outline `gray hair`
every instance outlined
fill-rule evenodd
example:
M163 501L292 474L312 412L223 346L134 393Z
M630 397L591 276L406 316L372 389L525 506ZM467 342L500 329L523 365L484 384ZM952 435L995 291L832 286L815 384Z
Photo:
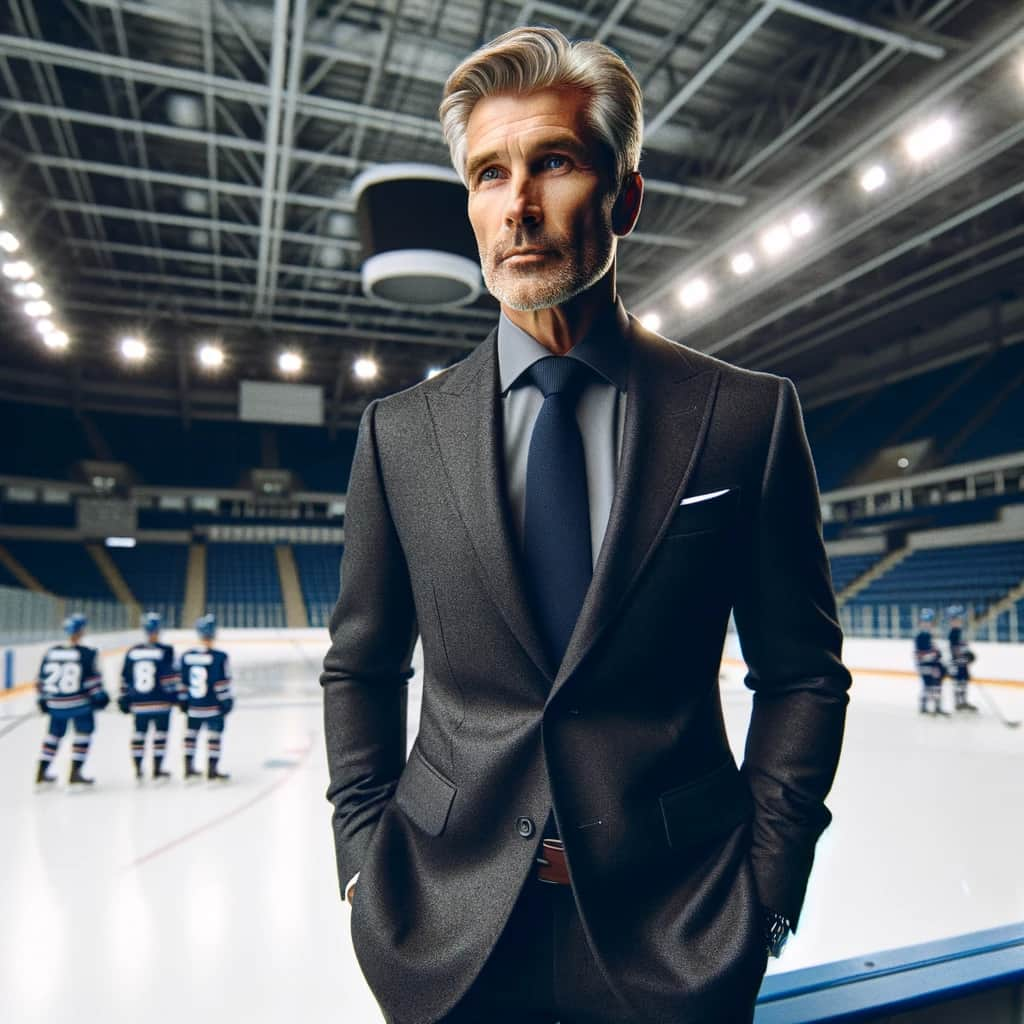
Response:
M467 127L474 105L483 98L501 94L523 94L549 88L578 88L590 96L585 122L610 159L616 191L639 165L643 130L643 96L638 82L626 63L606 45L586 40L571 42L557 29L541 27L518 27L499 36L467 57L448 77L438 113L454 167L466 186Z

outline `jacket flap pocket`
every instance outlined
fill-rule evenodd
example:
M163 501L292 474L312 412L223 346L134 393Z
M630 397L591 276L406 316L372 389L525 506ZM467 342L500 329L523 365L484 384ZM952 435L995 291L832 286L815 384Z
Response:
M725 835L739 824L752 818L753 805L749 790L734 762L730 759L723 765L691 782L662 793L659 800L669 845L677 849L686 848Z
M731 523L737 510L740 487L734 487L706 499L679 505L670 520L666 536L679 535L714 530Z
M395 800L408 817L424 831L433 836L439 836L446 826L451 806L458 789L425 759L418 746L414 745L398 783L395 794Z

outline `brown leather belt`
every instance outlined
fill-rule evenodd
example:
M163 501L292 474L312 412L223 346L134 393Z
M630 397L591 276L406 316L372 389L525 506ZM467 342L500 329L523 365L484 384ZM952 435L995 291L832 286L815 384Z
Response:
M550 838L543 838L542 847L536 858L536 876L540 881L567 886L571 884L564 852L564 845L560 839Z

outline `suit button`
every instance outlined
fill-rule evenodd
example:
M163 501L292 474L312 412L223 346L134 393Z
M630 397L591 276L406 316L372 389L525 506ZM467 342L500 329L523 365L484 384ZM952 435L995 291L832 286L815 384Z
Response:
M532 836L535 830L534 822L528 817L522 816L517 819L516 825L519 835L524 838L528 838Z

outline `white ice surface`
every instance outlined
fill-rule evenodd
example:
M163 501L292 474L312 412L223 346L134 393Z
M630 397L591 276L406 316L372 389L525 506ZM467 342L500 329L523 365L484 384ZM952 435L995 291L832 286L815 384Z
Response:
M331 841L317 674L325 642L306 636L231 641L238 700L225 735L222 767L233 774L229 785L185 787L180 780L183 717L175 712L169 746L173 783L135 785L129 755L130 719L112 708L101 715L87 771L98 779L95 791L73 795L66 790L68 740L56 764L62 782L54 792L36 793L32 781L44 724L29 694L0 701L0 832L0 1020L5 1022L183 1024L230 1021L377 1024L382 1020L351 951L348 908L339 901ZM1024 813L1023 730L1008 730L990 713L940 720L917 715L914 679L857 674L842 761L829 804L835 820L820 842L801 926L773 973L1024 920ZM725 662L722 688L730 739L740 761L750 701L738 663ZM1010 717L1024 717L1024 690L993 686L988 691ZM411 689L410 740L416 729L419 672ZM118 659L111 653L104 666L112 676Z

